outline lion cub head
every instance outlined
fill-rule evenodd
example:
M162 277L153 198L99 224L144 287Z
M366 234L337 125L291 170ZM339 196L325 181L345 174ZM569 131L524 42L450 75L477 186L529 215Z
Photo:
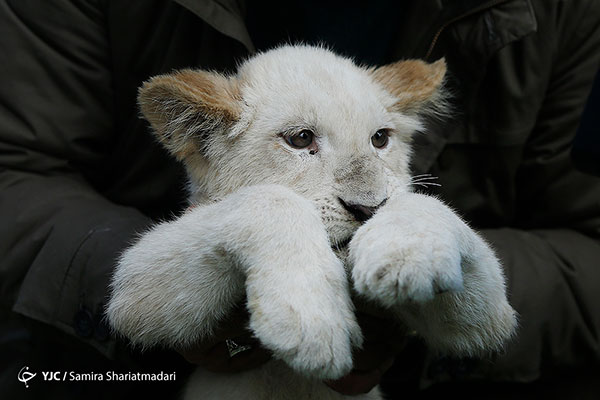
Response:
M414 60L402 61L376 68L364 68L321 47L301 46L285 46L252 57L241 65L235 75L229 76L203 70L185 70L152 78L139 91L139 101L143 115L151 124L160 142L187 167L192 202L214 201L244 186L267 183L285 185L312 200L320 211L333 245L343 242L395 191L408 190L411 135L422 128L421 115L434 111L442 101L440 88L446 70L444 60L431 64Z

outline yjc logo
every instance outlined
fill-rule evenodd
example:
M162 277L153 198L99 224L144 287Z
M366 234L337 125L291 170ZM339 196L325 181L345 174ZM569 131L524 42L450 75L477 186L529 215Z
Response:
M26 388L28 388L28 381L34 378L37 374L35 373L28 372L29 368L30 367L24 366L19 372L17 378L18 376L18 380L24 383Z

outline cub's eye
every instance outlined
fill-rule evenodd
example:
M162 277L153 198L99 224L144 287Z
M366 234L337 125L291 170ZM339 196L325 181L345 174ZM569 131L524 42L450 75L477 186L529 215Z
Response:
M384 148L388 143L389 138L389 134L388 130L384 129L379 129L371 138L371 142L375 148Z
M305 129L294 135L285 137L286 142L292 147L300 149L309 147L313 143L314 139L314 132Z

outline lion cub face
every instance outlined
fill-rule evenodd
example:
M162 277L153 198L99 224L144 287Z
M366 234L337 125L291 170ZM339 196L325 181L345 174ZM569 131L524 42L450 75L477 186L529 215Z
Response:
M227 77L213 72L186 70L153 78L140 89L139 100L143 114L150 121L159 140L174 155L185 164L189 175L192 201L201 202L216 200L244 186L260 184L279 184L289 187L316 203L333 244L341 243L395 191L408 189L409 177L410 137L421 128L420 115L432 111L442 101L439 88L445 72L444 61L428 64L418 61L403 61L377 68L363 68L323 48L306 46L285 46L254 56L241 65L236 75Z

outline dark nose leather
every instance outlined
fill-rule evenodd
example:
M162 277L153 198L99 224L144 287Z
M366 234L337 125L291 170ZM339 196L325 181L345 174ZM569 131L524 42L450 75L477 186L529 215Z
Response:
M339 198L340 202L345 209L351 214L352 214L357 221L362 222L366 221L375 214L376 210L384 204L385 204L386 200L385 200L378 205L373 207L374 206L367 206L359 204L345 202L343 199Z

